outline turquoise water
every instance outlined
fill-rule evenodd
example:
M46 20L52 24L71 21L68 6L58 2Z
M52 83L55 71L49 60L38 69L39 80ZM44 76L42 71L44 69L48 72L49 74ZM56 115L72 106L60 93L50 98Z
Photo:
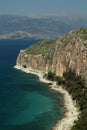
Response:
M38 41L38 40L31 39L29 40L0 40L0 130L51 130L51 129L57 120L61 119L63 113L62 96L56 92L51 90L48 88L48 84L46 84L39 82L39 80L37 76L29 74L13 69L13 67L15 64L17 56L20 50L21 49L25 48L30 45Z

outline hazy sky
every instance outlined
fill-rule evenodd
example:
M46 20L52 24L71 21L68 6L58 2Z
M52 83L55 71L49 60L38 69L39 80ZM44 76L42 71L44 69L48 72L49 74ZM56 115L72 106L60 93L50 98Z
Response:
M26 15L35 15L50 14L65 14L69 13L74 14L87 14L87 0L0 0L0 14L11 14Z

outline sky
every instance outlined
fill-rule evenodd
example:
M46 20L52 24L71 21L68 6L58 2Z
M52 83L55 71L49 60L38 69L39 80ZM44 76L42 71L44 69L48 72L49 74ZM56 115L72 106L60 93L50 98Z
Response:
M26 16L41 15L54 15L55 13L55 15L59 14L57 15L62 14L87 14L87 0L0 0L0 14L13 14Z

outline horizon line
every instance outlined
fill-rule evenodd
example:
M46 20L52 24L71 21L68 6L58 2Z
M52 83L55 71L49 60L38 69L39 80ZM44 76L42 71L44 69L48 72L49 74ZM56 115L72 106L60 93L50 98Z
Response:
M75 16L87 16L87 14L83 14L79 13L80 14L76 13L78 14L74 13L76 14L72 13L66 13L52 14L30 14L32 15L28 14L27 15L21 14L8 13L10 14L6 13L0 13L0 17L2 15L3 16L7 15L11 16L15 16L26 17L36 18L41 17L49 17L53 16L58 17L62 16L62 17Z

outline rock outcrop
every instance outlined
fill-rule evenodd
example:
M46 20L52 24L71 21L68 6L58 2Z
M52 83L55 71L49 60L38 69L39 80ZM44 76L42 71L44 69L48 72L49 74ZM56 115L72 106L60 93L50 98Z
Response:
M83 77L87 80L87 29L85 28L81 28L77 30L74 30L65 35L55 39L51 40L46 40L31 46L28 48L24 50L20 51L19 55L17 59L17 63L16 64L21 66L25 68L30 68L34 70L41 71L44 73L48 73L46 72L50 71L54 72L57 75L62 76L64 72L68 70L69 69L71 69L75 71L77 75L81 75Z

